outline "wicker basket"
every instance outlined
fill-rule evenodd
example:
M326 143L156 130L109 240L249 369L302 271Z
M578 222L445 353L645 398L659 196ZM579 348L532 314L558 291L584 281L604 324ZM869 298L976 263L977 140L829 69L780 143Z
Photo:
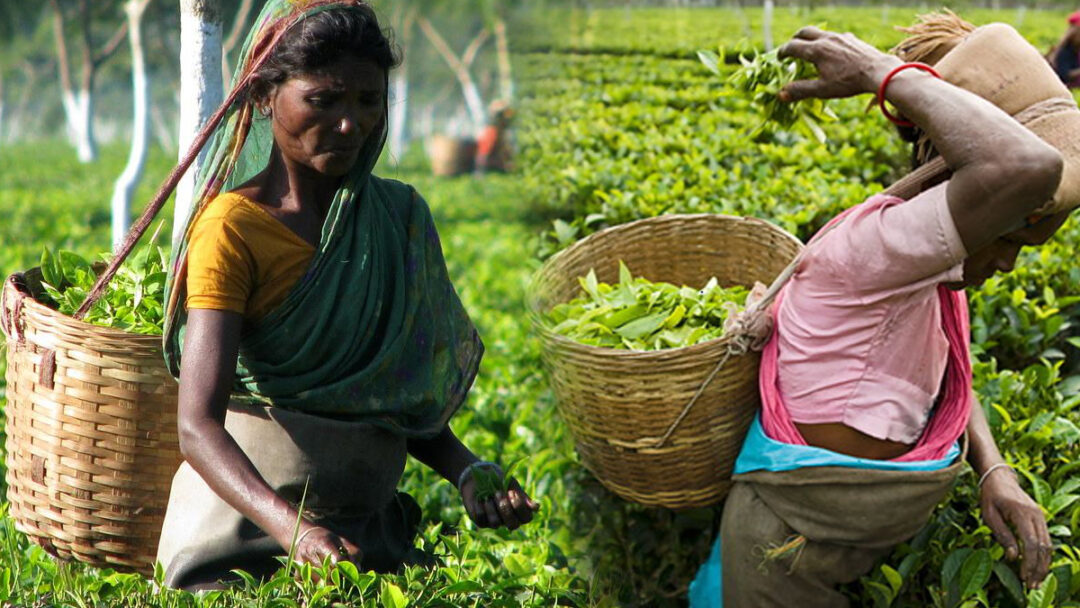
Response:
M181 462L177 433L177 385L163 364L160 336L146 336L90 325L66 316L34 300L40 293L41 274L37 268L5 280L2 297L3 326L7 339L7 496L16 527L56 557L80 560L90 565L151 574L172 477Z
M716 505L727 493L735 457L759 403L757 376L759 353L730 356L681 421L675 423L728 350L728 337L681 348L642 352L586 346L550 332L541 321L541 313L580 294L579 278L593 268L600 282L618 282L618 264L621 259L637 277L699 287L715 276L722 285L768 283L787 266L802 247L796 238L766 221L719 215L666 215L621 225L590 235L547 261L533 278L528 299L533 322L542 339L542 354L561 414L575 439L583 464L610 490L627 499L648 505L681 508Z

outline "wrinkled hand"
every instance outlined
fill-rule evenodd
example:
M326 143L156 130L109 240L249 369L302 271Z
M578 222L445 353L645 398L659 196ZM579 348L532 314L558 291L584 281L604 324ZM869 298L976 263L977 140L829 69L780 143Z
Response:
M334 533L328 529L318 526L311 526L312 530L308 533L306 528L300 531L302 535L295 549L294 561L302 564L308 563L319 567L328 558L333 565L343 561L358 563L362 557L362 552L357 546L347 539Z
M819 73L819 78L814 80L802 80L791 82L781 90L779 97L782 101L789 102L809 98L842 98L875 91L888 71L901 63L899 58L883 53L850 33L843 34L825 31L810 25L799 30L791 40L778 49L778 57L793 57L814 63Z
M1021 489L1014 473L1007 469L1000 469L992 472L983 483L980 500L984 522L990 527L997 542L1004 547L1007 560L1015 560L1022 555L1020 577L1029 588L1038 588L1048 574L1053 548L1044 515L1038 504Z
M528 496L514 477L510 479L507 492L497 491L494 497L484 501L477 501L475 479L471 474L461 486L461 495L466 511L478 527L496 528L505 526L511 531L532 520L534 514L541 506Z

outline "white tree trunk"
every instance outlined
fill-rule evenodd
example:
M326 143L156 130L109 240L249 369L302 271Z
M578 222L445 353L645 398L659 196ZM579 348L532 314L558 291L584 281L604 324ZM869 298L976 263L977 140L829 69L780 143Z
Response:
M764 46L766 51L770 51L774 48L772 31L774 7L774 0L764 0L763 13L763 32Z
M403 57L402 63L390 76L390 98L388 134L389 162L397 167L406 152L406 129L409 101L408 97L409 59L411 54L409 48L415 16L415 10L404 11L400 6L393 19L396 37Z
M494 30L496 44L500 94L505 101L509 103L513 100L514 90L507 31L507 26L503 20L500 18L495 21Z
M405 152L405 126L407 121L408 91L408 63L403 63L392 76L390 84L391 90L391 103L389 109L389 160L394 166L398 165Z
M124 5L129 25L128 32L132 56L133 98L133 118L131 147L126 167L115 182L111 205L112 211L112 244L114 250L120 245L128 230L130 219L130 205L136 188L141 179L147 154L148 134L148 124L149 86L146 72L145 55L142 43L141 22L148 0L130 0Z
M179 153L181 158L186 154L199 130L223 100L224 93L222 85L221 59L223 27L219 0L180 0L181 18L181 69L180 86L181 94L179 130ZM178 185L176 192L173 231L173 241L177 239L184 227L191 207L195 178L205 158L205 153L200 153Z
M97 156L97 150L93 132L93 97L87 89L81 89L77 91L65 91L62 96L63 107L65 112L68 137L76 147L79 161L83 163L93 162Z
M426 18L418 16L417 23L422 31L451 69L460 84L467 109L475 130L485 124L487 119L485 107L478 87L470 74L467 63L458 57ZM488 34L482 31L473 42L480 40ZM471 56L475 57L475 50Z

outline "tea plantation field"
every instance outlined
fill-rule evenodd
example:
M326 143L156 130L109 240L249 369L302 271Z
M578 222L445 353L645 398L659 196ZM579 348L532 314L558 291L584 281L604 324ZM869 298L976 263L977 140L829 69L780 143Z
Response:
M421 466L409 465L401 486L423 506L425 527L421 543L440 557L439 567L379 576L343 566L318 582L310 569L241 588L199 596L156 589L140 577L55 562L16 532L0 501L0 606L670 606L685 604L686 587L710 549L721 507L675 512L629 504L606 491L581 467L545 380L523 300L525 283L543 257L601 227L670 212L718 212L763 217L806 239L837 211L860 201L902 173L908 154L877 113L864 113L864 99L834 105L840 119L826 126L827 144L782 131L754 132L760 120L747 101L732 93L694 57L698 48L736 49L761 28L759 11L621 8L520 14L511 37L520 98L517 137L520 173L446 179L431 178L417 150L397 170L385 166L380 174L413 183L433 207L452 278L488 347L479 378L452 427L481 457L507 464L523 458L519 475L542 507L535 522L515 532L478 530L468 520L452 487ZM857 606L1080 606L1080 303L1080 267L1076 262L1080 228L1073 218L1049 246L1024 254L1017 271L971 294L976 387L1003 451L1047 513L1055 545L1052 578L1040 591L1025 591L980 520L974 476L969 470L923 532L848 591ZM96 165L80 166L67 146L53 141L0 149L0 273L35 266L44 244L94 256L107 246L111 181L121 171L125 150L110 147ZM912 9L838 9L801 11L777 10L777 41L809 22L857 32L884 49L901 38L887 26L911 22ZM1060 14L1009 11L964 15L976 22L1017 20L1029 38L1045 48L1060 34ZM164 152L155 151L140 198L144 201L171 165Z

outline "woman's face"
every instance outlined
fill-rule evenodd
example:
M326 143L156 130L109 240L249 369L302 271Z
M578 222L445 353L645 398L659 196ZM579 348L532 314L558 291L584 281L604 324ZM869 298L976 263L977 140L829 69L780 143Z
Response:
M1037 246L1045 243L1068 218L1070 212L1066 211L1044 217L1033 225L1007 233L980 249L970 254L964 263L962 282L946 284L950 289L962 289L966 287L976 287L997 272L1011 272L1021 248L1025 246Z
M338 177L347 173L355 162L365 141L383 118L385 93L385 71L372 60L347 55L317 72L298 74L275 87L269 98L274 141L287 164L308 168L322 175Z

